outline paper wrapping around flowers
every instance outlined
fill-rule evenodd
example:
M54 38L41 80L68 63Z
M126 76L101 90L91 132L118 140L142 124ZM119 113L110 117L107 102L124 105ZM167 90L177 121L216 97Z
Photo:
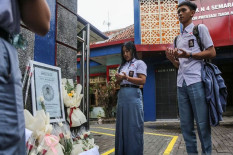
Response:
M86 122L87 122L86 118L85 116L79 108L75 108L77 109L73 109L73 111L71 117L72 124L71 127L76 127L81 125ZM68 114L70 114L70 108L68 108L67 111ZM70 123L70 119L71 118L67 117L68 122Z
M51 123L50 125L50 120L49 113L45 114L44 110L37 111L35 117L31 115L31 113L27 110L25 108L24 112L25 122L25 127L30 130L34 132L33 133L36 138L40 138L40 137L45 135L46 134L50 134L52 130L53 129Z
M55 147L55 148L57 151L57 155L64 155L62 148L62 146L59 142ZM54 155L54 151L53 153L52 149L49 149L47 153L46 151L46 155Z
M73 149L71 153L71 155L79 155L82 151L83 153L83 149L81 149L85 146L82 144L75 144L74 146L73 144Z
M46 155L56 155L54 154L60 155L64 155L62 147L63 149L63 146L58 142L55 146L49 147L48 152L47 150ZM47 136L47 138L49 138L52 144L53 143L57 141L52 137L54 136ZM46 145L45 139L44 138L43 143ZM56 153L55 153L53 149L57 150L56 151Z
M95 147L87 151L81 153L78 155L100 155L98 150L99 148L100 147L96 146Z
M63 96L63 100L65 105L68 109L67 110L68 115L67 119L69 122L71 127L76 127L81 125L87 121L85 116L79 108L81 101L84 95L82 93L81 95L82 86L79 84L77 84L76 89L75 91L71 93L73 95L69 95L65 87L66 87L67 78L62 80L63 85L62 90ZM73 86L72 83L74 82L67 81ZM71 118L71 122L70 120Z
M77 84L75 94L74 92L73 96L69 96L66 89L65 90L65 86L64 84L62 88L63 96L63 100L66 107L79 107L80 105L80 103L83 97L83 94L80 94L82 89L82 86L79 84Z

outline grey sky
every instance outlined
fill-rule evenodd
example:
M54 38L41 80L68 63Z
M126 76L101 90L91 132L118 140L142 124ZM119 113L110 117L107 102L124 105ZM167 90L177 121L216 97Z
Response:
M101 31L108 31L108 26L107 27L108 17L108 12L109 14L109 21L111 24L109 28L109 30L112 30L126 27L134 23L134 19L133 0L78 0L78 14L97 28Z

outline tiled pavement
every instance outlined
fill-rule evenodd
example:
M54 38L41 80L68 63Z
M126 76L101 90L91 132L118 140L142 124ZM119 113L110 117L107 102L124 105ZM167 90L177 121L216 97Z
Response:
M144 127L144 155L158 155L162 154L181 155L187 155L184 142L180 129L179 125L179 121L173 121L169 122L161 121L154 122L145 122ZM213 148L212 155L233 155L233 117L225 117L223 122L221 122L220 126L212 127L212 138ZM115 130L115 124L105 124L99 125L95 124L90 126L90 129L95 139L95 143L100 147L99 150L100 153L106 155L114 155L114 144L115 136L114 138ZM198 149L201 153L201 148L200 143L198 137Z

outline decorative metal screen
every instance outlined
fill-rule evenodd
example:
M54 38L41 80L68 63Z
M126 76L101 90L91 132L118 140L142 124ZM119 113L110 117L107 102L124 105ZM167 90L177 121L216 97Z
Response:
M180 31L180 27L178 19L177 12L178 0L140 0L140 8L141 38L141 44L160 44L173 43L174 37L178 35Z

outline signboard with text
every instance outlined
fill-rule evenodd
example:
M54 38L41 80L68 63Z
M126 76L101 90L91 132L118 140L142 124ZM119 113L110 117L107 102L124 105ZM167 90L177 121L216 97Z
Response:
M195 0L197 1L192 1L197 4L198 8L197 8L195 16L193 18L194 24L204 24L208 27L213 40L215 45L215 47L233 45L233 0Z

